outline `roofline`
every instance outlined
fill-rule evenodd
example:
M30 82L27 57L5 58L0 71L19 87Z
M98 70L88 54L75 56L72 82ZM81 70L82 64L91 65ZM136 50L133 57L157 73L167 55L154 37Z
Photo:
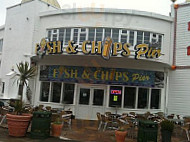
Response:
M155 19L159 19L164 20L169 22L173 22L173 18L168 16L163 16L165 15L158 14L151 12L142 11L126 9L120 9L104 8L105 9L99 8L74 8L72 9L61 9L52 11L48 11L39 13L39 16L42 17L46 17L56 15L66 14L83 13L103 13L120 14L125 14L141 16L155 18Z
M4 30L5 29L5 25L1 25L3 26L0 26L0 30Z
M36 0L30 0L32 1L28 1L24 3L20 3L6 8L9 9L23 4L25 4ZM49 5L59 10L60 8L54 6L50 4ZM45 4L49 4L44 2L45 1L37 0Z

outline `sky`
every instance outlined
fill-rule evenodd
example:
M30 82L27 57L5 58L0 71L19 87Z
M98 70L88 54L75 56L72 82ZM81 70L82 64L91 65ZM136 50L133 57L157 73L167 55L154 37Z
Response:
M108 8L127 9L131 9L143 11L152 12L168 16L171 10L171 4L172 4L171 0L57 0L62 8L64 9L73 8L82 8L86 7L101 8ZM5 23L6 12L6 8L17 4L21 3L21 0L0 0L0 25L4 25ZM182 3L186 1L187 0L178 0L174 3Z

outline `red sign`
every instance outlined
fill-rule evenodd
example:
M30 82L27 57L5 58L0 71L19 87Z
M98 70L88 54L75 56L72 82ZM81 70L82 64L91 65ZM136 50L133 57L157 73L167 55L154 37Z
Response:
M121 90L111 90L111 94L120 95L121 95Z

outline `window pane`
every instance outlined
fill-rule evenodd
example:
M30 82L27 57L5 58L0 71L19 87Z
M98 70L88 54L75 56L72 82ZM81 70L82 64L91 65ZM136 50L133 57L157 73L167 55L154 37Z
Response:
M50 102L54 102L59 103L60 102L61 90L62 83L57 82L53 82L52 85L53 88L52 93L52 101Z
M134 31L130 31L129 43L130 43L132 47L134 44Z
M102 41L103 29L104 28L96 28L96 41Z
M95 32L95 28L89 28L89 32L88 39L90 41L94 41Z
M111 28L105 28L105 37L103 38L110 37L111 37Z
M116 107L114 106L121 107L122 93L122 87L120 86L110 86L110 95L109 106L112 107Z
M65 44L66 45L68 45L68 41L70 41L71 31L71 29L69 28L67 28L66 31Z
M51 30L48 30L48 40L51 41Z
M144 43L149 44L150 42L150 32L144 32Z
M53 41L57 41L57 34L53 34Z
M40 100L41 101L48 102L49 94L50 82L42 82L41 85L41 90L40 97L41 95Z
M75 85L73 84L66 84L65 82L64 86L63 95L64 95L63 99L63 103L66 104L73 104L74 95L74 91Z
M74 29L74 35L73 39L75 42L76 44L78 41L78 29Z
M81 35L80 33L80 43L84 42L86 39L86 34L82 33Z
M148 108L148 89L144 88L139 88L138 97L138 108L142 108L143 109Z
M93 101L93 105L103 106L104 94L104 90L102 89L94 89L94 96Z
M66 29L59 29L59 41L63 41L64 35L64 30Z
M152 36L152 43L156 43L157 41L157 37L155 33L153 33Z
M137 31L137 44L141 44L142 42L143 36L143 32L141 31Z
M79 104L88 105L89 105L90 91L90 89L80 88L80 93Z
M151 109L160 109L160 100L161 90L159 89L152 89L151 92Z
M127 35L121 35L121 42L123 43L127 43Z
M119 29L112 29L112 36L113 42L118 42L119 33Z
M159 48L161 48L162 44L162 35L159 35L158 44L159 44Z
M125 87L124 100L124 107L127 108L135 108L136 93L136 88L130 87Z

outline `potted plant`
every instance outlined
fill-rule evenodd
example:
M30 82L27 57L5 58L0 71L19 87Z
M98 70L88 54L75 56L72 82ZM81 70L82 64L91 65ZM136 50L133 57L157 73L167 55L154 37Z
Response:
M21 63L17 64L17 67L19 72L17 75L18 79L17 82L19 85L18 94L20 97L20 99L15 101L15 103L11 105L14 107L14 114L7 114L6 116L8 125L9 135L12 136L20 137L25 136L27 129L31 120L32 116L31 114L24 114L23 111L24 105L22 101L23 101L23 90L25 85L27 86L28 80L35 76L36 67L30 67L28 62L23 63L22 61Z
M125 138L127 134L127 132L124 126L120 126L115 132L116 140L116 142L124 142L125 140Z
M51 126L52 130L52 136L57 137L61 136L62 129L63 125L61 120L60 122L60 118L57 118L55 122L53 122Z
M162 142L171 142L171 136L174 128L174 124L170 121L169 120L165 120L161 122L161 128Z

